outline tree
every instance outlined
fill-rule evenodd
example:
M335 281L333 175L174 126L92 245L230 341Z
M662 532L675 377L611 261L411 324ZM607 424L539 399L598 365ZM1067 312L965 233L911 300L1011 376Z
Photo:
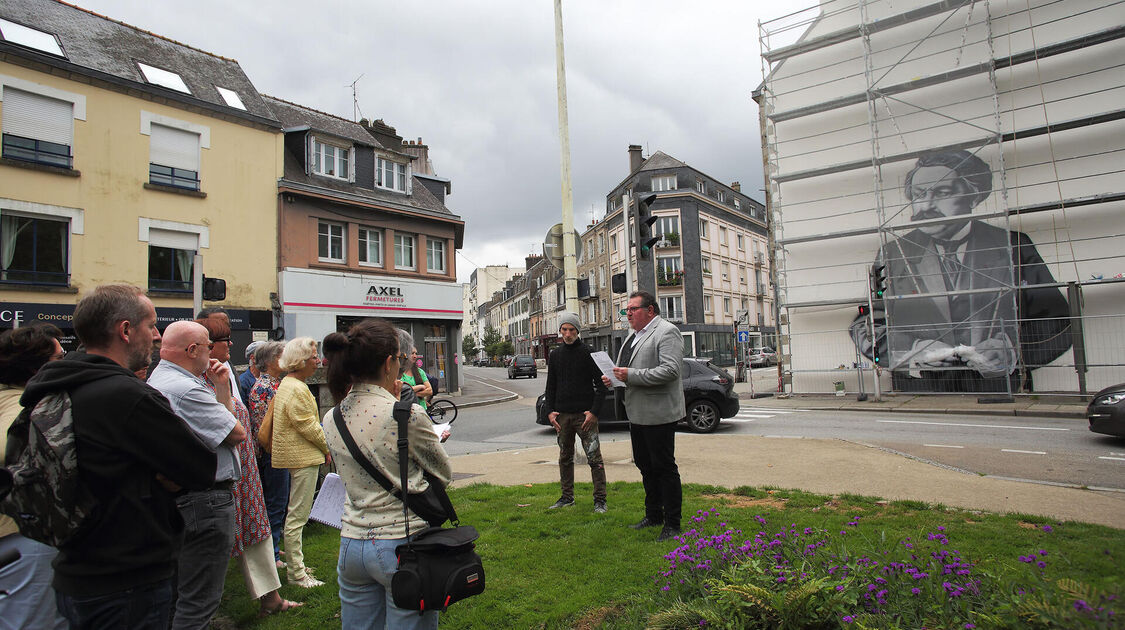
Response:
M508 340L504 340L498 345L497 354L499 356L506 356L515 354L515 350L512 342Z
M502 347L503 339L500 332L490 326L487 326L482 340L482 344L487 355L491 357L503 356Z
M477 348L474 336L472 334L468 334L463 337L462 346L462 357L467 358L476 356Z

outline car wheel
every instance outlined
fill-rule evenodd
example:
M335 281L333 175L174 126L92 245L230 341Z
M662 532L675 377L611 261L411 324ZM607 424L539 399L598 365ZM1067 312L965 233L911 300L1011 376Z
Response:
M686 419L688 426L693 432L700 433L709 433L715 431L719 423L720 419L718 410L714 404L709 401L701 399L693 402L688 406Z

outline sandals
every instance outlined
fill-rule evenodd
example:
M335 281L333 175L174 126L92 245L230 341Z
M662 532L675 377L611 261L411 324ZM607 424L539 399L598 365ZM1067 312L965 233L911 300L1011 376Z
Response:
M278 606L272 609L263 607L259 610L258 617L261 618L265 618L278 613L286 612L294 608L302 607L305 603L301 602L295 602L283 599L282 599Z

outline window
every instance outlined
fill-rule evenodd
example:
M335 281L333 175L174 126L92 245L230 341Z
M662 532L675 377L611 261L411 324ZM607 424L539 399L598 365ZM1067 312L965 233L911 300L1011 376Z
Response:
M603 299L600 302L601 315L602 315L601 319L610 319L610 314L607 308L607 301Z
M700 229L699 227L700 238L705 240L709 240L709 222L705 219L700 219Z
M446 244L445 240L437 239L427 239L427 270L432 273L446 273L446 267L445 258L446 250Z
M364 265L379 266L383 266L382 231L371 228L366 228L362 227L358 229L358 251L359 263Z
M728 245L727 228L720 226L719 229L719 235L720 245L724 246Z
M736 239L737 249L742 250L746 249L745 248L744 235L740 233L736 235Z
M739 280L740 284L746 284L747 280L746 267L740 264L739 269Z
M749 310L749 299L746 297L740 297L740 304L741 308L744 312Z
M376 185L381 188L403 192L407 192L407 168L406 164L399 163L383 158L379 158L377 163L376 174Z
M713 304L712 306L713 299L710 294L704 294L703 299L703 308L705 313L711 313L713 309Z
M738 198L734 198L733 200L733 204L736 209L741 209L741 203L739 199Z
M711 275L711 259L707 256L703 256L701 261L702 273L705 275Z
M653 226L653 232L654 236L661 236L668 240L675 238L678 242L679 228L679 216L661 216ZM673 233L677 237L670 237Z
M725 314L731 314L731 297L723 297L723 309Z
M239 96L237 92L220 86L214 86L226 104L230 106L244 111L247 109Z
M319 138L312 138L312 171L317 174L346 180L350 180L350 148L323 143Z
M610 246L611 252L618 252L618 233L614 233L610 238Z
M598 234L598 253L602 255L605 251L606 242L604 234Z
M706 194L706 188L705 183L702 179L697 179L695 185L696 191L702 194Z
M661 257L657 258L657 284L660 286L671 287L683 285L683 273L679 255L672 257Z
M651 188L652 192L668 191L669 190L677 190L677 180L675 175L666 175L662 176L656 176L651 179Z
M604 288L606 285L606 270L605 266L600 266L598 270L598 286Z
M344 226L340 224L321 221L318 224L318 256L320 261L341 263L345 262L344 235Z
M74 103L12 88L5 85L3 90L2 155L6 158L70 169L72 164L71 148L74 112Z
M181 76L173 72L138 62L137 64L144 78L148 83L160 86L187 94L191 94L190 90L186 85Z
M729 263L724 260L721 264L721 277L723 281L729 280Z
M200 190L199 168L200 158L200 134L164 125L152 123L150 127L150 183L192 190Z
M68 285L69 236L70 228L69 221L9 214L6 210L0 220L0 282Z
M156 291L182 293L191 293L193 289L194 267L194 259L195 251L155 245L149 244L149 265L148 282L150 291Z
M396 234L394 238L395 254L395 269L413 270L416 268L414 252L415 239L414 236Z
M722 190L718 189L716 189L716 197L717 201L722 202L726 201L725 200L725 194Z
M4 41L61 57L65 57L56 37L52 34L2 19L0 19L0 34Z
M678 295L660 296L658 300L660 304L662 317L669 320L683 320L684 316L682 304L682 296Z

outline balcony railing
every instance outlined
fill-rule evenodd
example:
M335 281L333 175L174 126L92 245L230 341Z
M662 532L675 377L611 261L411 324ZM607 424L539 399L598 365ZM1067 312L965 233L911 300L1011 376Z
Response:
M70 146L8 134L2 134L2 157L10 159L68 169L72 168L72 157L70 153Z
M657 276L657 284L662 287L679 286L683 284L684 271L666 272L663 268L659 268Z

